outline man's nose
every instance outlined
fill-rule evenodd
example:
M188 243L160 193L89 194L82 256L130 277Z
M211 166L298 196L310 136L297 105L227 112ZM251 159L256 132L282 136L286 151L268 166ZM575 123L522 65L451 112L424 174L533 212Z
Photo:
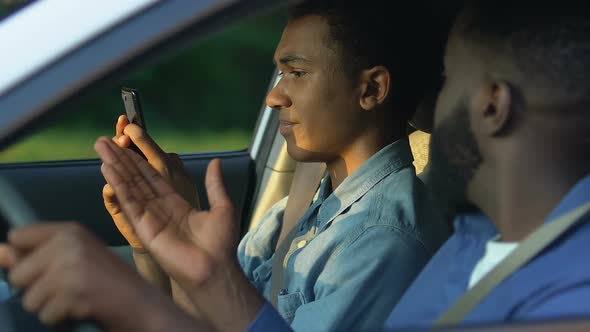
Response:
M279 110L291 106L291 100L283 90L280 82L274 86L269 93L266 98L266 104L273 109Z

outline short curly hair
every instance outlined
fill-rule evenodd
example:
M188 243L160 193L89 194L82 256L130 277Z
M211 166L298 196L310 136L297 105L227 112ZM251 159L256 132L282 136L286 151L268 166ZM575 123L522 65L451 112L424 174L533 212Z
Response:
M326 19L330 28L330 38L327 42L329 47L335 50L340 58L342 67L346 69L351 78L355 77L361 70L378 65L388 68L393 78L392 95L391 99L393 107L403 112L408 119L412 116L426 89L430 89L439 82L442 65L442 57L447 34L450 27L450 20L445 21L433 15L425 1L416 0L403 5L392 5L389 1L367 0L362 1L342 0L314 0L292 5L289 9L289 21L306 16L315 15Z
M533 97L527 101L540 108L546 107L563 111L567 109L583 109L587 111L590 99L590 10L585 2L566 0L559 1L529 0L510 1L506 0L484 0L470 3L461 14L455 29L460 38L492 53L513 65L515 72L505 73L508 78L515 78L518 89L528 90Z

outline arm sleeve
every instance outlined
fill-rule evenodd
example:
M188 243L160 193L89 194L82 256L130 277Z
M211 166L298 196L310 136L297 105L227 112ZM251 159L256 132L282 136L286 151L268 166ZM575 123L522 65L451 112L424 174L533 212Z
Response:
M291 327L297 331L375 330L383 328L385 320L406 289L429 259L431 254L415 237L392 226L379 225L368 228L326 265L319 277L314 288L316 299L297 308Z
M237 252L238 260L244 272L251 281L254 279L253 271L259 266L270 259L274 253L277 241L281 230L284 212L288 197L285 197L270 208L254 228L249 231L242 239L239 244Z
M292 331L291 327L284 321L280 315L273 307L269 302L266 302L256 318L252 323L246 332L265 332L269 331L278 332L288 332Z

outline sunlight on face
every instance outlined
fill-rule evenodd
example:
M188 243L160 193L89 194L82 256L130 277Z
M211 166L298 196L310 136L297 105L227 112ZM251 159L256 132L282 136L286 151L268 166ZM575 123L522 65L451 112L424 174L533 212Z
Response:
M359 120L361 113L359 102L359 93L351 83L340 63L337 51L328 45L330 29L324 18L317 16L307 16L292 21L287 25L275 53L274 59L283 77L267 97L267 104L279 112L281 134L286 138L289 155L299 161L329 161L335 158L363 132L363 123Z

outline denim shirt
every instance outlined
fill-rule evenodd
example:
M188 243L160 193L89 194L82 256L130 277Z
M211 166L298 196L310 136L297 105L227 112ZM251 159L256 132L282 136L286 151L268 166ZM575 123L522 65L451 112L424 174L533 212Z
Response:
M586 220L560 238L531 261L501 283L466 317L464 324L473 324L510 321L541 320L580 316L590 317L590 266L586 257L590 250L590 216L586 215ZM431 325L467 291L470 276L476 264L484 254L487 241L498 235L497 229L484 215L463 215L455 219L455 233L431 260L402 298L391 314L387 322L388 329L419 327ZM549 223L559 217L590 201L590 174L575 185L546 219L544 223Z
M355 172L349 176L332 193L330 177L325 177L321 185L317 197L298 224L299 230L286 257L285 289L278 298L278 311L284 320L273 318L280 324L290 324L294 330L305 331L364 330L382 327L391 309L417 274L449 235L449 230L431 207L428 194L422 182L416 177L410 148L407 138L389 145L374 155ZM245 236L238 249L239 260L247 276L258 290L269 299L274 250L280 231L287 199L283 199L272 208L255 228ZM274 330L268 326L258 326L263 330Z

